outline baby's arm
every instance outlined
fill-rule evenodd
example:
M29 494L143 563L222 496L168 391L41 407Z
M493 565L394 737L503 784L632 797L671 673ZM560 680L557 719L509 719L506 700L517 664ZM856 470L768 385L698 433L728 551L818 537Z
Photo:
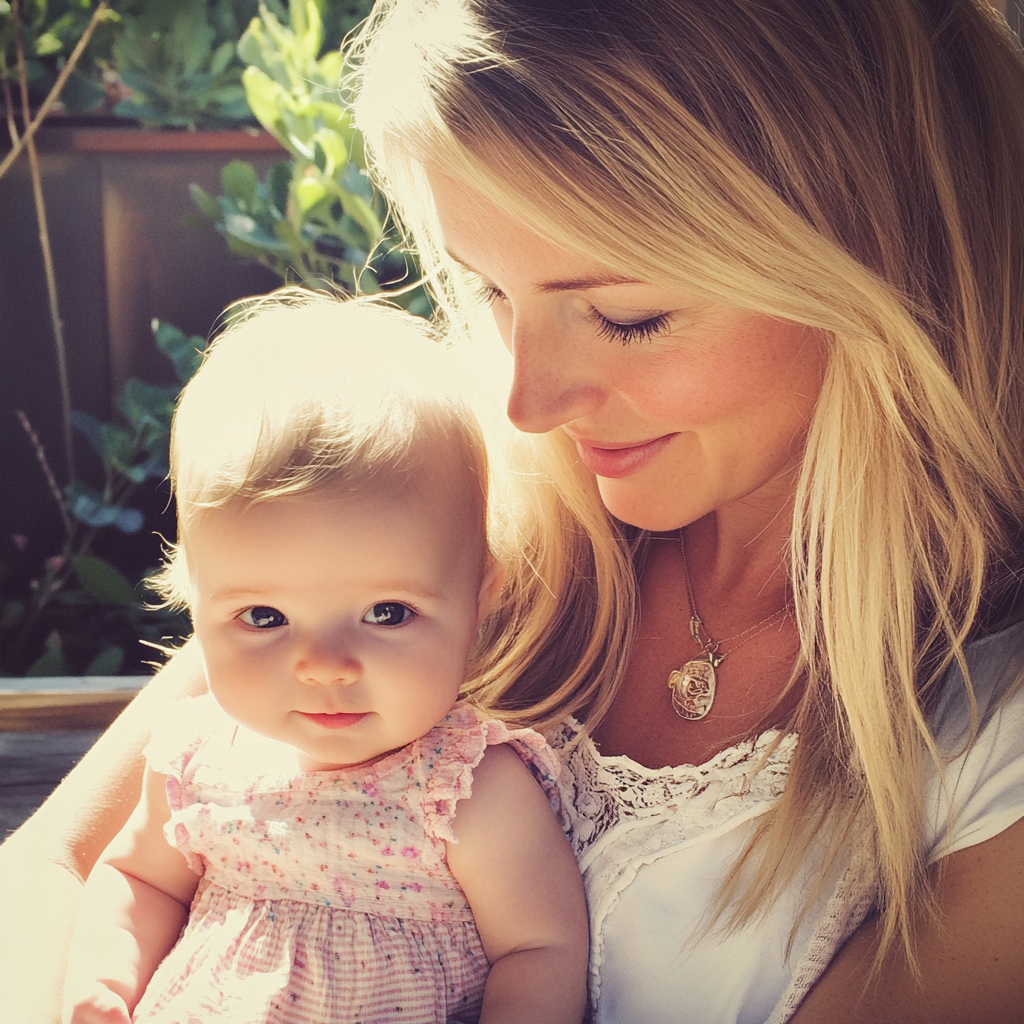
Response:
M80 913L71 945L65 989L64 1020L67 1024L128 1024L134 1008L159 963L175 944L186 918L199 878L187 865L183 856L168 844L161 831L170 814L165 791L165 777L146 768L141 799L126 824L107 847L86 881Z
M588 948L588 918L581 877L569 846L538 783L513 751L503 744L490 747L474 774L472 797L458 803L453 827L458 843L448 843L448 863L471 905L487 958L492 966L486 985L481 1023L562 1024L581 1021L585 1007Z

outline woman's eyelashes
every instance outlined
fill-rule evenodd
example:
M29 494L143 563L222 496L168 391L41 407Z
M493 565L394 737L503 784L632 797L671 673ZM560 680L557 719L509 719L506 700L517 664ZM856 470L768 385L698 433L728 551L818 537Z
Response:
M592 308L589 317L594 324L599 334L610 341L617 341L624 345L647 341L664 332L669 325L670 316L666 313L656 315L632 322L619 322L611 320Z
M486 308L490 307L497 301L505 301L506 297L502 291L494 286L477 279L469 279L468 282L472 297L475 301Z
M671 318L669 312L646 316L639 320L623 322L614 320L606 316L591 306L587 315L595 327L599 335L609 341L616 341L624 345L647 341L664 332L669 326ZM480 282L472 282L473 295L479 302L488 307L497 301L507 301L503 292L495 286Z
M286 625L288 621L285 615L276 609L268 606L255 606L242 612L238 617L245 624L258 629L271 629Z
M372 606L364 615L362 621L366 623L381 626L395 626L403 624L415 616L416 612L408 606L399 602L381 602Z

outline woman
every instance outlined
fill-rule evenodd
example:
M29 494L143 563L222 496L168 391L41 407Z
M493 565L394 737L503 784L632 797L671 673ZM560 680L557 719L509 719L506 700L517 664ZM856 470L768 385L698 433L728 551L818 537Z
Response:
M590 0L382 0L363 41L358 112L381 178L411 230L455 332L480 332L484 300L514 361L508 416L527 435L513 446L505 612L489 624L474 685L478 699L510 717L546 727L565 755L566 822L587 883L592 920L591 993L596 1021L1019 1021L1024 998L1024 712L1018 678L1024 663L1024 442L1024 193L1024 69L1006 25L978 0ZM144 724L171 692L200 688L189 653L180 655L17 840L8 855L20 873L70 892L130 803ZM548 606L550 624L538 634L517 629L519 607ZM61 867L39 868L41 849Z

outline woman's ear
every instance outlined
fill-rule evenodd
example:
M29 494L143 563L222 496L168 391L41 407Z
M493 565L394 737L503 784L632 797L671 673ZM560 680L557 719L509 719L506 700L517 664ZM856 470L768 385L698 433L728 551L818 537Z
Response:
M477 624L478 628L490 610L501 591L505 577L504 567L489 555L479 593L478 604L478 615Z

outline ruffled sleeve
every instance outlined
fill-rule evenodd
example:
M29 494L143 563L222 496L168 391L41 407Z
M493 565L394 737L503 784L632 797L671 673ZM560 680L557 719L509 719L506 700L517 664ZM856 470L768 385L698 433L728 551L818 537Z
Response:
M427 832L438 839L450 842L456 841L451 825L458 801L471 796L474 771L489 746L505 743L517 754L542 788L556 817L560 809L557 781L561 769L558 758L541 735L530 729L511 729L503 722L487 717L479 709L467 704L458 704L442 722L419 741L425 772L424 822Z
M168 843L182 853L190 869L198 874L204 873L204 862L189 846L190 832L182 819L183 813L195 800L190 792L195 756L211 733L220 710L210 694L201 697L182 700L171 707L154 727L144 753L148 766L154 771L166 777L166 793L171 816L164 828L164 835Z

